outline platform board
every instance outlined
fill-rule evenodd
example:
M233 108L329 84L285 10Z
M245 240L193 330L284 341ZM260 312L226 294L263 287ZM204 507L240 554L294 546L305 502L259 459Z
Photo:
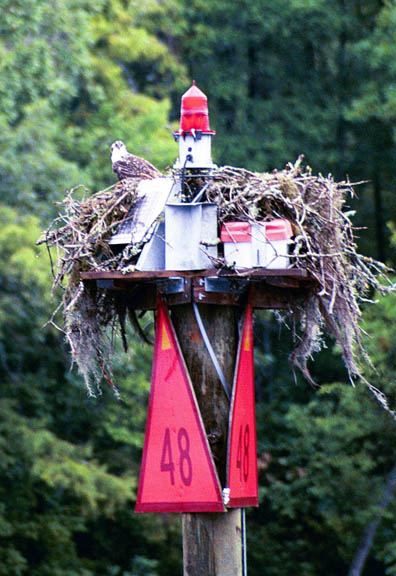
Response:
M240 306L249 290L253 308L286 309L295 305L296 300L305 298L316 289L317 283L302 269L293 268L287 269L263 269L254 268L232 271L211 269L196 271L171 271L167 270L123 273L119 271L91 271L80 274L83 282L95 282L98 288L117 291L120 299L126 298L131 306L138 310L154 310L156 306L158 292L165 296L169 306L193 303L233 306Z

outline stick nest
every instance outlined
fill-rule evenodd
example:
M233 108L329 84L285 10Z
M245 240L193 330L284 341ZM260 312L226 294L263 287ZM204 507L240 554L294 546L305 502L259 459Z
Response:
M291 312L297 345L290 356L293 365L299 368L307 379L313 384L307 364L312 355L322 347L324 333L330 333L341 348L344 361L351 379L362 378L362 361L369 362L362 340L362 333L359 323L361 315L360 305L376 291L382 294L395 290L388 276L390 271L384 264L358 253L351 217L353 213L347 209L347 201L354 196L353 186L349 181L335 182L331 176L313 175L309 168L301 168L302 156L294 164L288 164L284 170L267 173L254 173L244 169L227 166L214 170L206 180L206 200L218 204L219 224L232 220L255 222L283 217L292 223L294 234L294 245L291 260L292 267L304 268L316 283L317 288L309 293L303 301L298 302ZM109 326L120 325L125 347L125 311L109 292L84 286L80 279L80 272L87 270L113 270L130 271L141 247L129 245L120 253L115 256L107 242L121 222L125 221L136 197L137 179L126 179L111 187L81 200L74 199L79 188L69 191L61 205L63 211L37 243L46 243L48 248L57 247L57 262L53 267L54 289L68 280L62 303L64 314L64 329L74 357L85 379L89 392L93 395L92 379L98 385L103 376L111 384L108 365L109 349L106 331ZM196 180L187 180L186 185L196 185Z

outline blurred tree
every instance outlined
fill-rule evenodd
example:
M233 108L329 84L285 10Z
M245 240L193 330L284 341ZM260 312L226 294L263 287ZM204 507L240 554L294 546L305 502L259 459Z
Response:
M67 177L79 178L79 167L71 162L64 153L65 129L67 123L66 110L78 93L80 85L84 83L84 70L88 70L90 37L89 28L89 15L86 4L70 1L53 3L31 0L17 3L1 0L0 5L1 18L0 55L0 123L1 127L0 146L0 187L3 199L10 203L17 202L20 207L32 208L39 199L49 203L55 198L59 198L67 184Z
M5 201L30 210L40 205L42 214L51 212L53 201L61 198L65 188L81 183L96 190L114 181L109 156L110 143L117 139L125 140L131 151L147 157L163 170L177 155L168 120L169 104L165 88L177 78L183 78L183 68L161 37L160 29L153 22L173 13L175 6L171 1L162 5L131 2L121 3L117 0L92 4L73 1L55 2L28 0L15 4L0 0L0 13L5 14L1 24L0 51L0 190ZM152 33L143 26L142 21L152 21Z
M260 170L277 168L303 152L314 170L373 181L360 191L359 222L366 224L377 217L377 254L389 258L390 252L380 252L390 235L383 226L388 218L396 221L392 200L393 184L395 69L394 47L395 3L372 0L296 0L273 3L268 0L192 0L188 5L177 0L100 0L96 3L40 0L0 1L0 191L4 204L0 208L0 575L67 576L174 575L182 570L178 516L132 514L145 423L151 350L134 341L129 356L114 355L114 376L124 396L120 403L105 388L99 401L87 399L78 375L68 372L69 360L60 332L53 327L40 330L55 305L49 301L51 279L47 259L33 247L41 226L47 226L53 202L62 198L63 190L81 182L95 190L114 181L109 160L109 145L115 139L124 139L130 149L165 169L177 155L168 124L178 116L181 95L193 77L208 95L212 127L217 130L214 151L218 161ZM339 353L330 343L311 369L322 388L316 391L293 379L286 359L292 344L265 312L256 321L259 451L261 507L248 513L249 572L253 574L320 576L323 572L346 573L366 526L375 516L383 484L395 461L393 423L368 397L366 391L339 384L345 379ZM374 336L367 344L378 373L366 374L372 383L385 391L395 407L394 375L395 367L394 297L365 310L365 329ZM365 575L396 574L395 505L392 501L379 527ZM364 231L360 244L370 253L373 234Z
M385 216L395 203L390 202L393 191L395 144L392 123L392 101L394 78L394 61L391 44L395 6L393 2L349 0L296 0L273 3L269 0L227 2L194 0L183 8L189 32L180 39L191 73L203 90L210 93L209 101L212 125L217 131L214 147L215 159L221 164L233 164L260 171L282 167L302 153L314 171L331 172L337 179L370 180L370 185L359 188L359 213L357 226L372 222L361 243L363 250L372 254L372 243L376 242L376 255L384 261L388 255L389 233L385 226Z
M51 279L47 258L33 245L41 230L36 216L25 215L2 204L0 208L0 449L0 575L56 576L128 574L128 570L143 570L143 566L151 567L153 574L173 575L180 562L177 519L136 517L133 512L148 396L151 350L135 341L129 358L116 355L114 363L115 379L122 389L124 401L117 402L112 393L105 390L101 400L86 399L81 379L68 372L69 357L60 332L53 327L41 328L54 304L49 302Z
M270 388L267 381L268 371L262 370L261 361L256 372L257 384L262 386L263 401L258 405L258 455L260 495L260 509L248 511L249 573L276 576L285 573L319 575L323 573L323 565L330 574L346 573L367 526L376 519L383 496L385 482L395 463L396 457L394 446L395 422L372 398L362 382L356 389L345 383L336 383L338 350L332 350L331 343L324 357L328 375L334 381L314 390L299 380L293 387L289 369L282 359L290 348L289 336L282 331L281 339L272 331L273 368ZM390 406L394 407L396 403L394 384L396 341L392 319L395 315L395 296L387 296L366 310L364 328L371 336L366 342L376 370L367 370L368 381L386 393ZM396 502L393 497L381 518L364 572L368 576L384 573L394 574L394 518ZM262 345L262 320L259 314L255 328L255 339L260 359ZM315 374L324 380L324 368ZM338 376L343 376L340 366Z

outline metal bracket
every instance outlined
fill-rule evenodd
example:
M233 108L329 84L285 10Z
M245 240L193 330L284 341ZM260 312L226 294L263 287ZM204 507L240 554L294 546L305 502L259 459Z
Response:
M240 279L220 277L208 277L204 279L204 287L206 292L218 292L234 294L240 294L244 292L247 288L249 281L245 279Z
M158 280L157 283L160 293L166 295L177 294L185 292L186 287L187 283L185 278L181 277L168 277L170 278Z

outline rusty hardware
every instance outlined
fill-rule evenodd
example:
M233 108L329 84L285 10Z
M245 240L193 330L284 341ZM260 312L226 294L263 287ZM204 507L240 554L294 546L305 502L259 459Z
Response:
M246 290L250 282L246 279L235 278L217 277L208 277L203 279L204 281L204 287L206 292L211 292L220 293L218 292L233 294L240 294L246 291Z

